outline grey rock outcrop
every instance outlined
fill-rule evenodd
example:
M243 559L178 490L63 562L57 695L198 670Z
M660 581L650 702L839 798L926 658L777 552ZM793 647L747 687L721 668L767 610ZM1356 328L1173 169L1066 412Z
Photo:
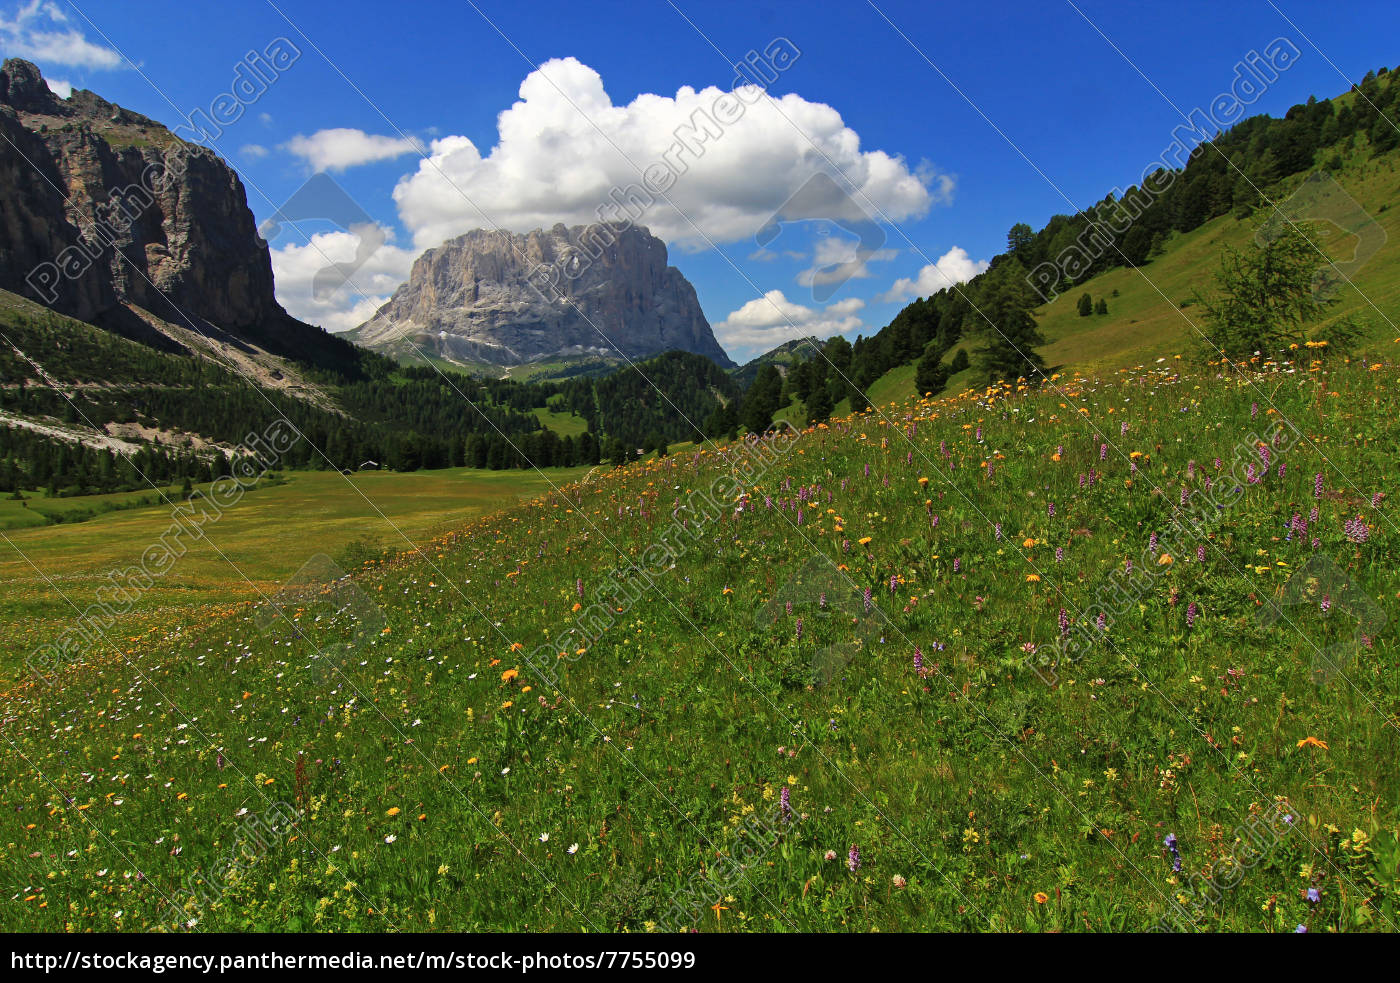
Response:
M0 70L0 286L92 324L124 316L125 305L133 304L174 322L199 318L235 335L287 330L288 317L275 299L268 245L259 237L239 176L211 150L184 141L160 124L80 89L63 100L49 90L37 67L11 57Z
M640 227L581 226L570 228L558 223L551 229L519 234L482 230L471 231L423 254L413 265L410 278L352 337L367 347L402 353L405 336L427 352L450 360L506 366L559 357L595 355L636 358L677 350L702 354L727 367L733 364L716 341L691 284L669 263L666 244Z

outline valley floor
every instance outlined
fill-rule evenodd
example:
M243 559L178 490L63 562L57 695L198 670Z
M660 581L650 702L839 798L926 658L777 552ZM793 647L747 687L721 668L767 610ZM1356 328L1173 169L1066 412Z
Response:
M120 616L111 629L119 638L142 634L152 626L196 623L243 602L272 594L312 557L323 554L347 570L403 551L466 519L579 479L590 469L551 469L541 473L454 469L400 473L366 471L347 476L334 472L295 471L262 478L233 508L212 512L213 521L183 527L202 530L204 535L167 536L174 524L190 511L175 487L109 495L50 499L30 493L24 502L0 499L0 584L0 682L21 679L29 654L56 639L81 611L112 587L110 576L138 565L145 551L163 541L184 545L186 552L132 602L117 605ZM45 512L60 515L116 508L81 522L43 525ZM208 495L208 484L194 489Z

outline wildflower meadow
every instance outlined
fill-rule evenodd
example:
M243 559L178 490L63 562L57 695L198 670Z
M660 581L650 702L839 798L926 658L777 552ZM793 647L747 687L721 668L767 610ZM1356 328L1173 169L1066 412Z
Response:
M1178 360L880 406L812 428L689 448L588 477L347 569L306 558L311 575L195 622L177 619L133 637L110 631L65 665L24 672L3 696L4 929L46 931L477 931L775 932L900 930L1306 932L1400 929L1400 843L1393 768L1400 745L1400 590L1395 561L1400 395L1395 364L1312 360L1190 367ZM288 521L284 551L305 549Z

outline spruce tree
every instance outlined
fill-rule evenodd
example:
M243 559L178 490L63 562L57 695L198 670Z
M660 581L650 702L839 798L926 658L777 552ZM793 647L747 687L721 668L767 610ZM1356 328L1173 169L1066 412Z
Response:
M824 382L814 387L809 394L806 404L806 416L808 424L813 424L825 421L830 417L834 405L831 396L829 387Z
M938 395L946 385L948 377L948 370L942 363L942 354L936 346L930 346L916 366L915 379L916 391L918 395Z
M1208 336L1208 357L1248 358L1256 352L1270 356L1292 343L1301 344L1307 340L1307 327L1318 319L1330 301L1317 282L1321 259L1304 232L1291 223L1265 223L1258 238L1264 242L1242 251L1227 246L1215 277L1218 293L1196 298L1204 309Z
M988 286L982 309L992 324L983 328L984 345L976 351L979 369L985 373L988 383L1000 380L1012 382L1021 377L1030 378L1044 369L1044 361L1034 348L1045 343L1032 312L1039 301L1028 285L1023 265L1013 260L998 267L998 275Z

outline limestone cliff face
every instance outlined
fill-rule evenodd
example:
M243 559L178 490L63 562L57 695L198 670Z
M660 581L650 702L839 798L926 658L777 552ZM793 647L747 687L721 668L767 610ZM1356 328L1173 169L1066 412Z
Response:
M408 281L353 337L366 346L401 353L405 336L427 352L453 360L507 366L546 358L585 355L644 357L675 349L702 354L727 367L732 363L716 341L691 284L668 261L666 244L642 228L567 227L561 224L521 235L476 229L425 253L415 263Z
M0 245L0 286L80 319L100 324L132 303L178 324L188 315L236 334L282 327L289 320L275 299L269 251L257 232L240 179L213 151L182 141L160 124L81 90L62 100L49 90L35 65L12 57L0 69Z

